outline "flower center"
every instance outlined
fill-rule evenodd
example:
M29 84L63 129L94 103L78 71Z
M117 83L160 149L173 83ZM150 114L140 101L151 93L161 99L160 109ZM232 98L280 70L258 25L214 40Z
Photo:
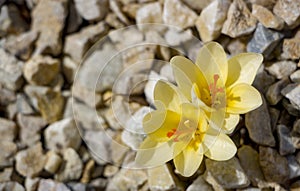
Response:
M224 93L224 88L220 87L218 87L217 83L220 77L218 74L215 74L213 77L214 80L213 83L209 84L209 88L211 99L211 105L214 106L220 104L221 104L220 100L218 100L218 94L223 93Z

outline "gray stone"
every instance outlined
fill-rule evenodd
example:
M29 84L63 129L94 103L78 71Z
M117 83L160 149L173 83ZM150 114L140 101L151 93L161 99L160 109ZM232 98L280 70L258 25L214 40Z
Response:
M18 112L26 115L27 114L32 114L36 113L36 110L35 112L30 104L28 98L24 95L26 94L21 93L17 95L16 108Z
M82 0L75 0L75 6L80 15L86 20L91 21L98 21L104 18L108 11L107 6L108 8L108 1L106 0L92 0L88 1Z
M16 137L17 129L15 122L9 120L4 118L0 118L0 140L3 141L13 141L15 138Z
M258 89L261 93L265 94L270 86L276 82L276 81L275 77L267 73L264 69L264 65L261 65L261 66L258 70L257 74L253 83L253 86Z
M66 182L72 180L76 180L80 178L82 173L83 168L83 164L79 156L74 149L70 148L69 148L64 151L63 156L64 164L63 164L61 169L56 173L55 178L57 180L61 182Z
M252 13L255 18L263 25L267 28L275 29L280 30L284 27L284 22L282 19L275 15L269 10L263 6L257 5L258 4L253 4L252 7Z
M300 119L298 119L298 120L294 122L293 126L293 130L292 131L296 133L299 133L300 135Z
M280 184L285 184L289 177L289 171L288 162L286 158L280 155L279 154L276 150L269 147L261 147L263 146L259 147L259 161L265 177L267 181L274 182L276 182Z
M215 161L208 159L205 160L205 161L207 172L209 172L216 181L225 189L231 189L242 188L247 187L250 183L244 171L240 165L239 160L235 157L226 161Z
M67 34L75 32L79 28L83 21L82 17L80 15L76 9L74 1L70 1L68 5L68 16L66 22L67 23L65 27L66 28L66 32Z
M187 191L197 191L202 190L209 191L213 191L213 190L212 186L205 181L203 177L204 176L200 176L195 180L194 180L192 184L189 187L188 185Z
M65 53L71 56L71 57L75 62L79 63L81 62L84 55L89 48L98 40L106 34L108 30L108 26L103 22L96 23L98 24L88 26L82 29L77 33L71 34L66 36L65 42L64 53Z
M288 162L289 170L290 173L289 178L290 179L296 178L300 176L300 165L297 160L295 156L294 155L290 155L286 157Z
M265 68L267 71L278 79L281 79L287 77L295 71L297 67L295 62L291 61L278 61Z
M25 181L25 187L26 191L36 191L38 187L40 179L41 178L26 178Z
M4 50L0 48L0 84L1 84L5 87L12 90L17 90L22 86L23 82L22 74L23 62L21 62L16 59L11 55L5 52Z
M38 189L37 191L55 191L53 190L58 191L71 191L67 186L62 183L60 183L50 179L41 179L39 184Z
M12 141L1 140L0 143L0 168L12 166L14 161L14 156L17 151L17 147L15 143L11 142Z
M25 93L29 96L31 103L35 109L39 111L44 119L49 123L55 122L56 121L60 119L62 114L64 103L64 99L60 92L54 91L51 89L47 87L43 86L36 86L27 85L24 89Z
M290 39L284 39L282 47L282 54L281 56L285 59L290 59L295 60L299 59L300 55L300 38L292 38Z
M99 178L95 178L97 179L93 179L90 184L92 187L98 190L103 190L107 189L106 187L109 181L107 180L109 179Z
M232 4L230 6L227 14L227 18L224 24L222 29L222 33L234 38L252 33L255 29L257 20L252 15L247 7L247 6L243 0L234 0Z
M280 17L286 22L289 27L293 28L299 25L300 23L300 2L296 0L297 1L283 0L278 0L275 5L273 9L273 11L276 15Z
M289 99L290 102L298 108L299 111L300 109L300 84L294 83L295 84L290 84L281 91L282 94L288 99Z
M13 168L4 168L4 170L0 172L0 182L6 182L11 181L11 177L13 173Z
M279 110L275 108L269 107L269 112L271 120L272 131L274 132L276 128L276 126L280 116L280 110Z
M279 141L279 151L280 155L284 155L291 154L295 152L295 148L294 148L292 140L291 133L290 129L284 125L278 125L277 128L277 133Z
M136 112L134 114L131 118L129 118L125 125L125 129L124 130L122 133L122 139L125 144L126 144L134 150L138 149L140 145L144 139L146 135L143 129L143 124L142 124L144 116L152 110L150 107L142 107Z
M0 183L0 190L3 191L25 191L24 187L20 184L17 182L3 182L5 183Z
M202 10L200 15L197 19L195 24L199 33L201 40L205 42L211 41L216 39L220 36L222 28L227 16L227 12L230 4L232 2L225 0L227 1L221 0L216 0L211 3L206 7Z
M295 104L290 102L289 100L284 98L282 101L282 104L284 108L285 108L289 115L295 116L298 117L300 116L300 110L299 106L295 105Z
M300 70L297 70L291 74L290 77L291 81L295 83L300 83Z
M258 23L257 27L252 38L249 42L247 46L247 51L250 52L254 52L263 54L268 57L269 55L273 53L273 51L283 36L281 33L265 28L262 24Z
M189 28L187 27L191 27L194 25L197 18L197 14L187 6L179 0L166 0L164 1L163 16L163 20L165 24L176 26L182 29Z
M114 191L118 190L118 191L137 190L141 186L147 181L147 175L145 171L144 170L136 169L132 169L122 168L109 182L107 186L106 191Z
M243 145L242 147L238 149L238 155L241 165L252 184L252 185L257 186L259 182L264 181L264 176L260 167L259 162L259 156L257 151L252 148L252 147L247 145Z
M58 74L60 69L60 63L58 59L55 59L48 56L43 56L45 57L39 56L35 56L27 62L24 66L24 76L28 82L34 85L47 85L53 81L55 77L57 77Z
M102 48L102 49L94 51L85 61L80 69L78 73L78 77L74 83L79 83L84 86L91 91L100 93L107 90L111 90L115 81L122 70L123 66L121 60L121 55L116 56L117 52L114 46L110 43L105 43Z
M67 184L69 188L70 187L72 190L73 191L87 191L89 189L88 186L88 185L80 183L72 182Z
M261 145L270 146L275 146L275 141L274 137L272 133L271 121L266 101L265 100L262 95L263 101L263 105L258 108L255 110L250 112L245 115L245 124L247 129L249 133L250 138L256 143Z
M44 168L45 170L53 174L58 170L62 162L62 158L57 153L53 151L48 151L46 155L47 155L47 161Z
M137 24L141 24L152 23L162 24L163 23L162 12L162 7L160 3L159 2L155 2L153 3L145 4L139 7L136 12L136 20ZM152 25L138 25L138 28L141 30L145 31L149 30L153 30L153 27ZM156 25L154 28L158 30L160 30L160 27L156 27Z
M29 28L29 26L27 22L23 19L17 6L13 4L9 4L7 5L1 6L0 15L0 37L7 36L5 35L12 34L19 34L28 30Z
M56 1L39 1L35 7L32 12L32 30L39 32L39 36L36 45L36 53L52 54L52 55L56 56L60 54L62 49L62 33L64 28L65 20L68 14L67 7L67 0L58 0Z
M67 118L56 122L52 124L47 127L44 133L46 145L47 148L51 150L60 152L68 148L78 149L81 143L81 138L75 123L74 119L70 118Z
M35 31L30 31L25 33L24 33L16 37L10 38L9 37L7 41L5 44L5 49L12 54L18 58L24 60L28 60L30 57L33 51L34 45L35 42L38 37L38 33Z
M42 117L36 116L25 115L21 114L17 114L17 121L20 128L19 131L19 138L21 142L29 146L32 145L41 140L41 131L47 124L47 123Z
M42 170L43 169L46 162L46 157L43 153L43 151L41 143L40 143L25 150L19 151L16 156L16 170L23 176L32 178L30 177L34 177L39 175L39 174Z
M102 101L102 97L101 94L96 92L91 89L89 89L85 86L78 82L79 83L74 83L72 87L72 97L77 99L83 102L87 105L92 108L94 108L100 105Z
M151 168L150 167L147 171L148 179L149 189L154 191L165 190L180 190L180 185L177 185L178 181L177 180L170 170L167 164L162 165L157 167Z
M15 102L16 98L16 95L14 91L4 88L0 85L0 105L5 106L9 105L11 103Z
M283 95L281 93L282 89L286 87L290 82L288 78L285 78L273 84L269 87L267 92L266 95L266 99L267 99L269 104L272 105L276 105L283 97Z

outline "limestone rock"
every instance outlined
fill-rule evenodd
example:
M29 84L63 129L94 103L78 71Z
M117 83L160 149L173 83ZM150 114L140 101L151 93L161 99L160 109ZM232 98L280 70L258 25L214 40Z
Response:
M68 83L73 83L78 66L76 62L71 59L71 58L67 56L63 58L62 65L62 70L65 77L67 79Z
M25 180L25 187L26 191L36 191L38 187L40 179L41 178L28 178L28 176Z
M24 65L24 76L29 83L36 85L47 85L58 75L60 68L60 63L58 59L55 59L48 56L43 57L41 56L35 56Z
M300 70L296 70L298 71L293 72L290 76L291 81L295 83L299 83L300 81Z
M0 143L0 151L1 149L0 156L0 168L11 166L13 165L14 160L14 156L17 151L17 147L15 143L11 142L12 141L1 140Z
M289 26L292 28L293 28L299 25L300 23L300 2L296 0L297 1L283 0L278 0L275 5L273 9L273 12L278 16L282 18L287 24Z
M162 8L160 3L158 2L154 2L156 3L151 3L140 6L136 12L136 20L137 24L154 23L160 24L163 23L162 14ZM138 25L138 28L144 31L150 30L154 30L151 28L154 26L150 25ZM158 27L157 29L159 29Z
M247 6L243 0L234 0L232 4L230 6L228 11L227 18L224 24L222 29L222 33L227 35L233 38L249 34L254 31L254 30L256 26L256 20L251 14Z
M205 181L203 177L204 176L200 176L195 180L194 180L192 184L187 188L187 191L198 191L200 190L213 191L213 190L212 186Z
M108 11L107 9L108 5L108 1L106 0L88 0L90 1L82 0L75 0L75 6L80 15L86 20L91 21L98 21L104 18Z
M216 0L211 3L206 7L203 9L200 15L197 19L195 24L200 35L201 40L205 42L211 41L216 39L220 36L222 28L227 16L227 13L230 3L229 1L220 0Z
M161 76L155 72L154 71L150 71L150 73L148 77L148 81L145 87L144 91L146 98L147 102L151 105L155 104L154 103L154 98L153 94L154 92L154 88L157 82L157 81L162 79L167 80L165 77Z
M283 79L281 78L287 77L295 71L297 67L295 62L291 61L279 61L272 64L273 65L268 66L265 68L267 71L278 79Z
M277 151L269 147L259 147L259 161L265 177L267 181L276 182L283 184L287 181L289 176L289 172L288 163L285 157L279 155Z
M14 103L16 100L17 99L16 96L15 92L11 90L5 88L0 86L0 105L5 106L9 105L10 103Z
M7 182L11 180L11 177L13 172L13 168L3 168L5 169L1 171L0 174L0 182Z
M148 182L150 190L179 190L177 183L177 181L174 176L166 164L160 166L148 169L147 171L148 177Z
M5 183L0 183L0 190L7 191L25 191L24 187L20 184L17 182L3 182Z
M68 5L68 14L69 12L66 22L67 23L65 27L66 28L66 32L67 34L75 32L80 26L82 24L83 20L79 13L76 9L74 1L70 1Z
M60 54L62 49L62 34L64 27L64 23L67 16L68 15L67 10L67 0L58 0L56 1L39 1L35 7L32 12L32 30L39 32L39 35L36 46L37 46L36 53L52 54L52 55L56 56Z
M291 39L284 39L282 47L282 51L283 51L281 56L286 59L290 59L295 60L300 58L300 38L293 38Z
M215 161L208 159L205 160L206 168L207 168L207 172L211 174L214 179L225 189L230 189L247 187L250 183L248 179L237 158L233 158L226 161ZM203 175L206 176L208 175Z
M214 1L212 0L204 0L200 1L188 0L182 0L184 3L194 10L197 10L195 11L199 12L205 8L211 3Z
M258 108L246 114L245 119L245 124L248 131L251 139L258 144L262 145L271 146L275 146L275 140L272 133L271 121L266 101L262 96L263 100L263 105Z
M18 112L23 114L28 115L36 113L33 109L29 102L29 99L25 96L26 95L22 93L17 95L16 108Z
M44 136L45 136L46 147L51 150L56 151L61 151L68 148L68 147L76 149L78 149L81 143L81 138L75 123L74 119L70 118L67 118L60 121L58 121L50 125L46 128Z
M30 57L33 51L34 45L34 43L38 37L38 33L35 31L29 31L18 36L7 40L7 41L5 44L5 49L9 52L14 55L18 58L24 60L28 60Z
M45 170L53 174L58 170L62 162L62 159L56 152L52 151L48 151L46 155L47 157L47 161L44 168Z
M266 94L266 98L271 105L276 105L283 97L283 95L281 93L282 89L286 87L290 82L287 78L285 78L273 84L269 87L267 92Z
M65 150L63 154L64 164L60 170L60 171L57 172L55 176L55 179L59 181L64 182L72 180L76 180L80 178L82 173L83 167L82 161L81 160L79 156L74 149L70 148L69 148Z
M243 145L242 147L238 149L238 155L241 165L243 168L246 174L254 186L257 186L259 182L264 181L264 176L260 167L259 160L259 156L257 151L252 148L252 147L247 145Z
M87 87L80 84L82 83L74 83L72 87L72 97L73 97L81 101L82 101L90 107L93 108L98 106L101 104L102 98L101 94L95 92L90 89L86 88Z
M17 114L17 121L20 128L19 131L19 137L22 143L23 143L29 146L35 144L35 143L40 141L41 137L41 131L47 124L47 123L42 117L36 116L25 115L21 114Z
M41 172L44 167L46 160L46 158L43 152L41 144L36 144L36 145L29 148L25 150L18 152L16 156L16 169L22 176L29 177L33 177L37 176Z
M53 190L58 191L71 191L67 186L62 183L57 182L51 179L42 179L39 184L38 189L37 191L55 191Z
M271 11L264 7L259 5L253 4L252 7L252 14L264 27L274 29L281 30L284 26L284 21L280 18L272 13Z
M21 87L23 83L22 74L23 62L21 62L16 59L11 55L7 53L2 49L0 47L0 84L1 84L5 87L12 90L17 90Z
M250 52L254 52L263 54L268 57L269 56L274 53L273 52L274 48L276 47L283 36L281 33L265 28L262 24L259 23L252 38L249 42L247 46L247 51Z
M121 11L121 3L119 1L115 0L110 0L109 2L109 6L110 8L116 15L121 21L127 25L131 24L130 23L128 19L125 14Z
M194 38L193 34L192 36L192 31L190 29L181 31L171 28L165 34L165 39L168 45L171 46L178 46Z
M298 108L299 111L300 109L300 96L299 98L300 92L300 84L294 83L295 84L290 84L281 91L282 94L288 99L289 99L290 102Z
M98 40L107 33L107 28L108 30L107 24L106 26L104 22L100 22L96 24L86 27L82 29L77 33L76 33L66 36L64 51L66 54L70 55L73 60L78 63L80 63L81 62L84 55L89 48ZM82 1L85 2L87 1Z
M9 120L4 118L0 118L0 140L3 141L13 141L15 138L17 132L17 128L15 122Z
M47 87L43 86L35 86L27 85L24 89L26 93L30 98L31 103L34 107L35 109L39 111L44 119L49 123L56 121L61 118L64 103L64 99L61 94L60 92L54 91L51 89Z
M190 27L194 25L197 18L197 14L183 3L179 0L165 0L164 4L163 15L163 20L165 24L176 26L182 29L184 29Z

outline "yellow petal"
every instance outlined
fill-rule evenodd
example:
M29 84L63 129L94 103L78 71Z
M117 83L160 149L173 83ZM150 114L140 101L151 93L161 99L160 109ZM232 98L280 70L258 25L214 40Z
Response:
M177 87L170 83L162 80L159 80L156 84L155 86L154 93L155 106L157 107L161 107L162 104L164 107L165 108L172 111L179 111L180 109L180 104L184 102L188 102L188 100L182 94L178 89Z
M173 151L173 147L171 146L166 142L162 143L158 143L152 140L148 137L144 141L141 145L138 151L135 159L135 163L139 166L144 167L152 167L161 165L167 162L173 158L174 156Z
M211 159L219 161L222 161L227 160L233 157L235 154L237 150L236 146L228 136L222 133L218 134L206 134L204 137L204 144L206 145L207 149L205 152L205 156L206 156Z
M261 64L263 60L263 56L261 54L253 53L243 53L235 56L234 56L228 60L228 77L226 83L226 87L228 87L234 85L238 83L246 83L250 85L252 84L256 75L257 71Z
M180 121L180 115L172 111L168 110L155 110L145 115L144 119L143 120L143 126L145 133L147 133L150 138L158 142L164 142L170 140L171 137L168 137L168 133L171 133L176 131L179 125Z
M198 67L190 60L182 56L175 56L170 61L175 79L177 84L185 96L190 100L191 100L191 92L192 86L195 82L199 87L204 87L208 85L202 84L202 82L205 82L203 75L200 71Z
M247 84L238 84L230 88L227 92L227 106L226 110L228 113L237 114L243 114L255 109L259 107L262 103L262 99L260 93L253 87Z
M214 81L214 75L219 75L220 79L224 85L226 78L227 80L227 72L228 70L226 53L221 45L215 42L210 42L206 44L201 48L197 57L196 63L200 69L209 85L211 83Z
M235 128L239 122L240 116L238 114L234 114L226 113L225 116L224 126L223 127L224 133L228 134L232 133Z
M178 171L182 176L189 177L193 175L196 172L200 165L202 161L203 157L204 156L192 148L190 148L189 146L185 149L178 155L174 158L174 162L175 166Z

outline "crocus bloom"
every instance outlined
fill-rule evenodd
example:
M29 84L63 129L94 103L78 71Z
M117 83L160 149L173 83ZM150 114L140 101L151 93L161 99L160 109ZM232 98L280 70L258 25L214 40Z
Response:
M221 117L216 126L223 126L222 131L228 133L232 132L239 121L239 114L243 114L255 109L261 105L262 101L260 93L255 88L251 86L253 82L258 69L263 60L262 54L252 53L242 53L232 57L228 61L222 46L215 42L211 42L204 45L200 50L195 64L190 60L182 56L176 56L171 59L171 64L177 85L189 101L196 103L205 110L207 115L210 116L215 111L224 108L224 114L225 120L223 123Z
M162 81L158 81L155 87L154 96L156 110L149 113L144 117L143 123L143 127L148 136L141 145L137 153L136 159L136 163L145 167L151 167L161 165L174 158L174 163L177 170L180 174L187 177L193 175L199 167L202 161L203 155L215 160L227 160L234 156L236 152L236 146L227 135L209 126L206 115L198 105L191 103L177 87L167 82Z

